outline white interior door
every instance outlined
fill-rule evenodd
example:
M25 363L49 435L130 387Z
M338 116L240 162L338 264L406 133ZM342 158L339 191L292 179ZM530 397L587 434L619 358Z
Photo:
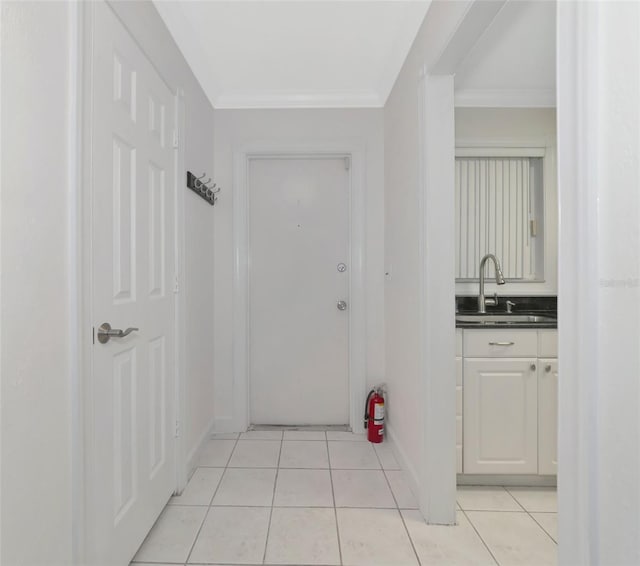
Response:
M86 552L90 564L127 565L175 488L174 431L174 303L172 282L174 271L174 200L175 190L173 134L175 117L173 95L124 27L104 2L94 4L93 23L91 144L92 236L92 314L95 335L92 356L92 382L88 407ZM139 328L125 337L114 337L104 344L98 340L99 327L106 322L116 329Z
M349 423L349 296L349 198L350 176L348 158L285 158L251 159L249 167L249 355L251 424L275 424L292 425ZM338 308L341 300L345 310Z

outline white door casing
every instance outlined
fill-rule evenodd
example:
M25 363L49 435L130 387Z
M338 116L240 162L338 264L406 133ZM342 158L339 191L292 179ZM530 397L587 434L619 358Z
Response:
M316 158L256 158L249 161L249 366L251 424L278 425L344 425L349 423L348 341L348 311L338 309L338 301L343 301L349 309L349 159L345 157L322 157Z
M249 355L249 211L248 188L249 166L252 159L263 158L349 158L349 246L347 264L349 272L348 338L349 392L349 424L354 432L363 432L362 417L366 392L366 331L364 275L365 267L365 240L364 147L356 141L307 142L300 140L295 143L277 141L253 143L240 148L234 154L233 219L234 223L233 366L234 391L233 396L233 417L228 430L245 430L250 424Z
M128 564L176 486L174 427L175 423L175 307L173 289L175 262L175 154L172 138L175 125L174 96L139 47L105 2L93 5L91 76L90 174L91 184L91 297L89 306L95 334L91 355L91 374L85 396L85 551L87 564ZM116 328L139 327L139 331L103 344L97 340L97 330L104 321Z

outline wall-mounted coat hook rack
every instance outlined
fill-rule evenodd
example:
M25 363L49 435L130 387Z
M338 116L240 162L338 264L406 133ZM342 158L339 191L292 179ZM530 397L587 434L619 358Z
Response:
M214 183L210 184L212 178L208 178L206 181L202 181L206 175L204 172L200 177L196 177L192 172L188 171L187 174L187 187L193 191L213 206L217 200L217 193L220 192L220 188Z

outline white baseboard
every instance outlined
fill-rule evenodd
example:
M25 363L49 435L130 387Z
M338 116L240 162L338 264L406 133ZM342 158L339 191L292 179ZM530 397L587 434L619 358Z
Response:
M409 486L417 501L420 501L420 487L419 476L413 465L410 464L405 452L399 443L393 429L385 422L385 442L389 443L398 463L406 475L409 485Z
M557 487L557 476L527 475L498 475L476 474L457 474L457 485L462 486L500 486L523 487Z

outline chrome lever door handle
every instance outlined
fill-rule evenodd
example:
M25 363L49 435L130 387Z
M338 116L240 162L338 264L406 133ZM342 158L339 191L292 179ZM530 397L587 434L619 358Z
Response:
M98 329L97 337L99 342L106 345L112 337L121 338L128 336L131 332L140 330L138 329L140 328L130 327L125 330L117 329L112 329L110 324L105 322Z
M139 328L134 327L130 327L123 331L121 330L118 331L117 337L125 337L134 331L139 331Z

